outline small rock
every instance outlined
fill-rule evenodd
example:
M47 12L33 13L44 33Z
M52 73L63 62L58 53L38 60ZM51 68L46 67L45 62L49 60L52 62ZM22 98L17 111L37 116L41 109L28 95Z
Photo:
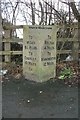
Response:
M30 100L26 101L29 103L30 103Z
M69 82L65 82L66 86L68 83Z
M21 105L23 103L18 103Z
M7 77L4 79L8 80L10 78Z
M70 87L71 87L71 85L67 85Z
M18 74L15 76L16 79L20 79L21 75L22 74Z
M43 91L38 92L41 94Z
M3 83L2 79L1 82L2 83Z
M71 106L70 109L72 108Z

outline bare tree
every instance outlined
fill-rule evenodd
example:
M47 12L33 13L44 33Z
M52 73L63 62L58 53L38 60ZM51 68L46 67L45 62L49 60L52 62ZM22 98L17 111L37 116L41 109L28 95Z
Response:
M43 23L44 19L44 12L43 7L41 2L39 0L39 4L41 8L41 20L39 24L40 25Z

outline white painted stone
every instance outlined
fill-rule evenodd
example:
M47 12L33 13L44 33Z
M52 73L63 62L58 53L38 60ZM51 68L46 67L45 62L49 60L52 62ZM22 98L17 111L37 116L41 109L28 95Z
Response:
M54 78L56 74L56 37L57 27L55 26L24 26L24 30L23 35L24 33L23 42L23 73L25 77L26 78L30 80L32 80L38 82L43 82L49 80L50 78Z

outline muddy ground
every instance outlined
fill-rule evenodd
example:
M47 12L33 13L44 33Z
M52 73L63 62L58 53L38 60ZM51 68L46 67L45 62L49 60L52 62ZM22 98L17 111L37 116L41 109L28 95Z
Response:
M71 86L69 85L65 85L63 81L59 80L57 80L54 82L51 80L47 82L41 83L36 83L26 80L23 78L17 80L13 78L8 76L8 78L4 79L4 81L2 87L2 116L5 118L78 118L78 86L76 85Z

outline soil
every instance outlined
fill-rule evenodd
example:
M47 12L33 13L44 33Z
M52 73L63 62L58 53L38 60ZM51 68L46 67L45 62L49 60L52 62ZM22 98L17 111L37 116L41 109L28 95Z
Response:
M59 80L56 80L54 83L53 81L55 80L50 80L46 82L42 83L37 83L27 80L26 81L23 77L18 80L15 79L15 78L8 76L6 76L2 84L2 116L5 118L78 118L78 86L76 85L70 86L72 85L66 85L63 81Z

